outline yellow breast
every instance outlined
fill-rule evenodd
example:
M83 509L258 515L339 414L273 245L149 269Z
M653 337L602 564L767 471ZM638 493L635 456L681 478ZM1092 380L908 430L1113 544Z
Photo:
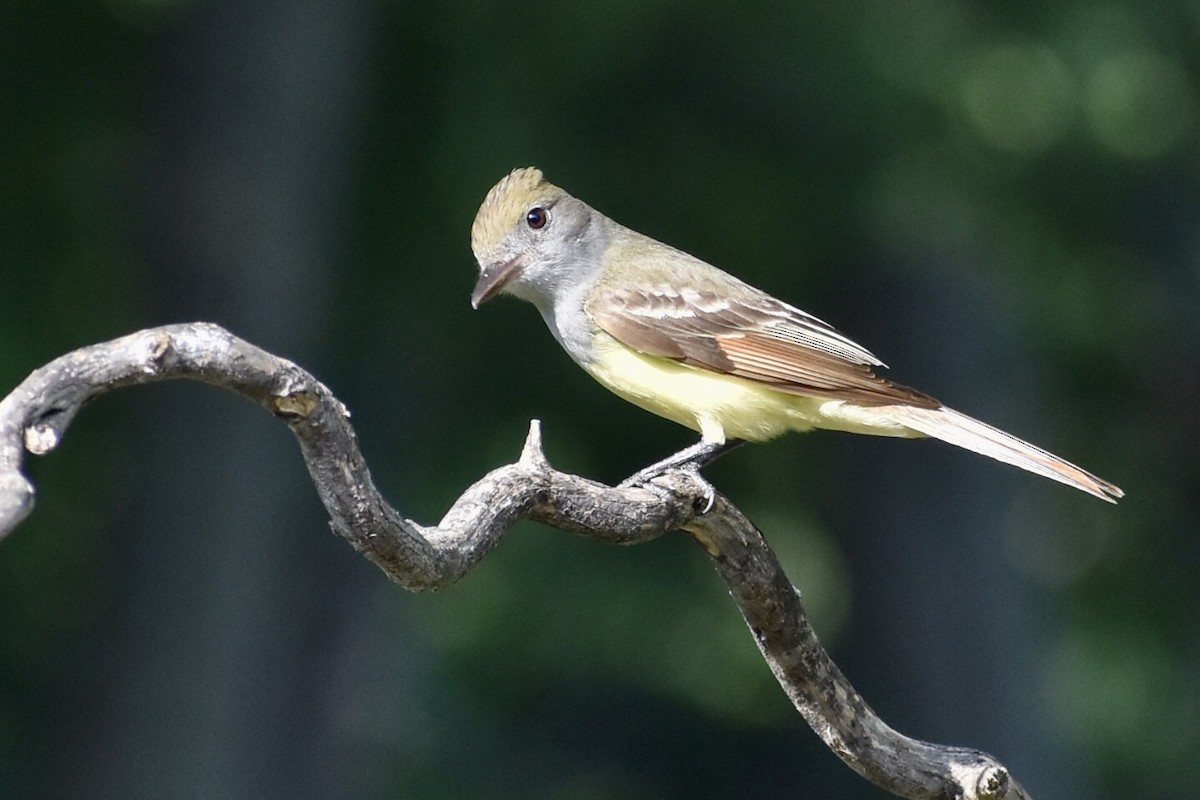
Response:
M796 428L795 400L808 400L787 395L741 379L687 366L668 359L651 356L635 351L609 336L600 334L592 363L584 365L590 374L610 390L637 406L700 432L706 441L722 442L729 438L764 441Z
M805 431L820 428L878 435L911 437L918 434L866 409L836 400L785 393L747 380L685 365L669 359L647 355L632 349L601 331L597 337L590 361L582 365L596 380L622 398L646 410L700 432L704 440L719 443L731 438L753 441L766 441L789 431Z

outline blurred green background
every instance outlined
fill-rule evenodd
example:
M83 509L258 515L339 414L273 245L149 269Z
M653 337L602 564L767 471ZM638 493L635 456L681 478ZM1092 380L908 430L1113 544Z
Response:
M709 474L763 529L786 563L836 661L886 720L910 735L992 751L1040 798L1189 798L1200 783L1200 638L1197 453L1200 449L1200 4L951 2L538 4L119 0L50 3L10 0L0 12L0 388L73 348L164 322L209 319L312 370L348 404L378 483L409 517L432 523L470 481L517 456L528 419L543 418L548 456L558 467L613 481L691 441L690 433L614 399L567 361L530 306L501 301L472 313L469 225L486 190L512 167L530 165L619 221L701 256L830 321L886 359L894 377L1075 460L1129 492L1119 508L947 446L820 433L742 449ZM240 398L192 383L122 390L87 409L58 452L27 465L40 493L36 513L0 547L0 798L883 798L843 766L789 708L700 549L679 534L623 550L524 525L460 585L428 597L403 593L330 532L287 429Z

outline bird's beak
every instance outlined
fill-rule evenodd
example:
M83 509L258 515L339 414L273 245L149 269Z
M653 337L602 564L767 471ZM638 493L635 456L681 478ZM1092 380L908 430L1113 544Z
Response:
M482 304L499 293L513 280L519 275L524 262L523 257L519 255L506 261L493 263L483 268L471 296L471 306L476 309Z

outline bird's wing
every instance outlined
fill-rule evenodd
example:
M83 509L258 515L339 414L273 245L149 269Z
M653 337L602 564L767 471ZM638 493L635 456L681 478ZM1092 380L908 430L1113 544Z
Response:
M608 289L597 293L586 303L586 311L601 329L631 348L650 355L673 359L692 366L757 382L787 393L834 398L872 406L900 404L936 409L941 403L915 390L889 382L875 375L871 367L884 366L874 355L817 318L762 293L735 294L658 285L635 288Z

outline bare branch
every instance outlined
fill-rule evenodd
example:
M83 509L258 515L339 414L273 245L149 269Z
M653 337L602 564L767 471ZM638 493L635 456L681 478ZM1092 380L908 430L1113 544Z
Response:
M429 590L449 586L471 570L519 519L532 519L569 532L618 544L636 544L675 529L687 530L705 548L746 621L763 656L794 705L837 756L873 783L902 797L993 800L1028 797L1002 764L982 752L921 742L896 733L874 714L829 658L811 628L798 595L759 531L728 500L718 495L710 512L696 513L705 489L688 473L676 472L655 480L665 491L662 497L642 489L618 489L553 469L542 452L539 425L534 422L518 462L496 469L468 488L435 527L420 526L388 505L374 487L344 406L315 378L291 362L272 355L208 323L158 327L72 352L35 371L0 403L0 539L33 510L33 487L20 471L25 451L43 455L58 445L75 415L89 399L123 385L189 378L232 390L256 402L290 425L335 531L406 589Z

